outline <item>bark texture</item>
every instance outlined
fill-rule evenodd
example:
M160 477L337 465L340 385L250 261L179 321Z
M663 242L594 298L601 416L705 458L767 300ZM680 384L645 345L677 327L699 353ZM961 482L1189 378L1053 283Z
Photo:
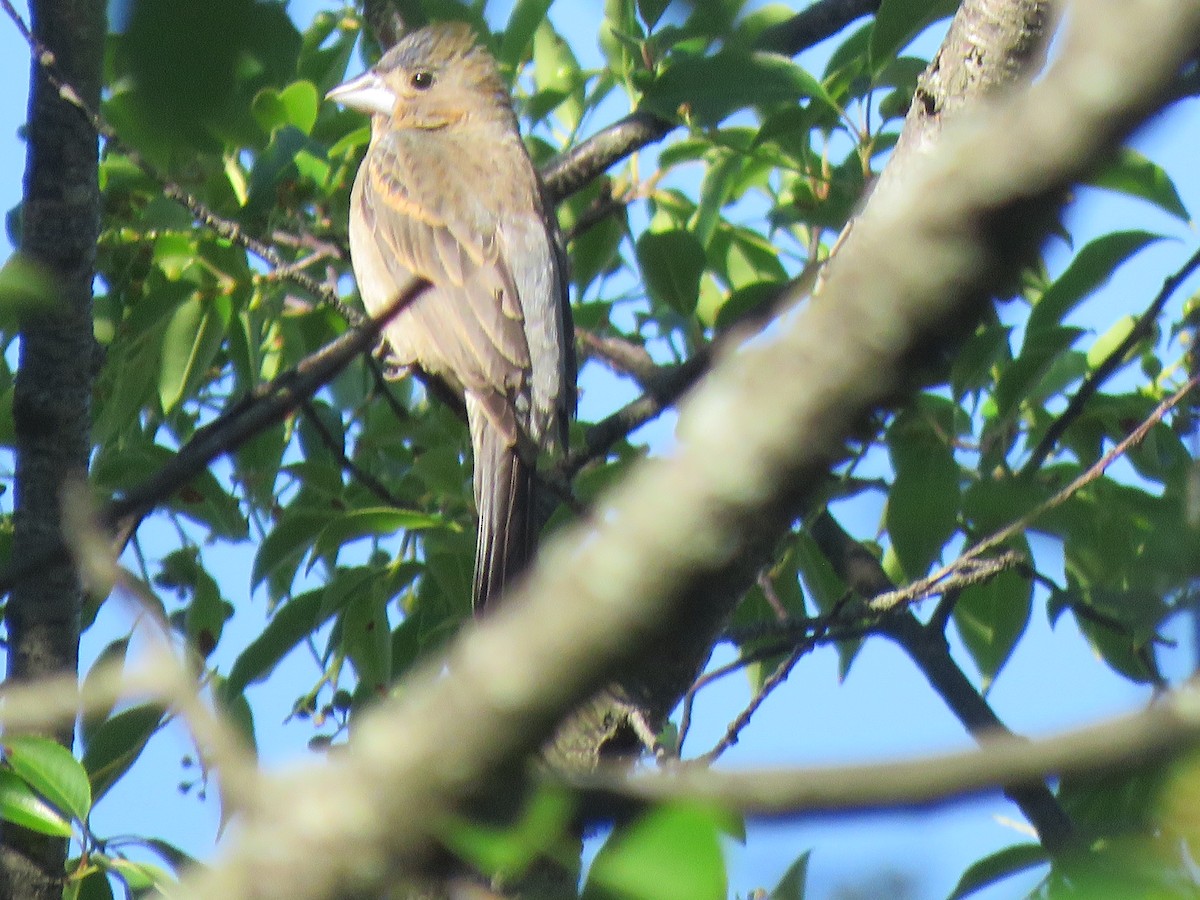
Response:
M91 305L100 204L97 182L97 134L85 112L59 92L50 75L72 86L91 109L98 107L105 33L104 0L37 0L31 4L33 34L43 50L32 66L21 252L49 276L54 291L23 318L13 405L16 447L14 559L32 558L61 542L61 490L67 479L85 479L90 448L90 401L95 363ZM44 568L15 587L7 608L9 680L24 681L76 672L82 590L74 565L66 562ZM8 897L37 898L61 896L66 843L5 824L0 849ZM73 743L73 730L69 726L52 736L68 747Z

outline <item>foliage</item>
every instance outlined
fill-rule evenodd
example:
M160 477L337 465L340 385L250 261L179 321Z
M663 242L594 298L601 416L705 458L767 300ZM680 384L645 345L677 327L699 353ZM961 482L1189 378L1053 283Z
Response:
M349 187L370 135L364 118L320 99L359 64L363 23L356 11L323 12L296 24L278 2L229 0L163 4L143 1L107 40L105 117L121 140L107 143L99 173L104 202L94 329L105 356L94 400L94 491L119 496L164 464L204 426L347 330L347 318L315 286L353 298L345 239ZM791 12L775 4L744 15L742 0L684 4L607 0L594 68L544 2L519 2L486 38L510 77L535 158L545 160L634 108L668 118L684 128L562 203L579 327L669 362L689 359L769 311L780 287L821 263L893 147L925 60L905 55L912 37L954 5L894 1L841 35L823 70L756 48L759 35ZM838 515L864 497L883 502L883 515L854 534L899 587L917 581L970 545L1019 520L1061 548L1061 578L1020 534L1003 543L1026 561L958 592L944 608L985 691L1002 672L1039 605L1052 620L1069 615L1109 667L1136 682L1162 683L1154 652L1163 622L1190 602L1189 584L1200 572L1200 532L1188 518L1188 415L1161 423L1128 455L1131 470L1094 479L1050 510L1042 507L1150 414L1187 371L1179 352L1180 312L1156 317L1129 348L1137 308L1094 337L1074 316L1155 234L1123 230L1081 246L1058 274L1034 264L1018 294L971 333L954 357L931 356L926 382L913 399L857 436L828 480L821 505ZM252 740L257 716L276 721L290 711L252 705L246 693L295 651L310 654L315 687L298 690L292 713L312 718L314 748L342 740L353 715L449 638L468 615L473 526L465 430L456 413L411 380L384 383L376 361L359 358L295 415L260 432L219 465L174 492L143 527L137 593L161 611L204 686ZM0 774L0 815L13 823L82 841L67 890L73 897L112 896L107 874L136 891L170 878L163 867L130 860L87 828L90 809L128 772L168 714L154 704L99 711L81 723L82 764L46 741L10 739ZM738 609L731 633L760 688L788 650L770 630L779 615L825 621L804 640L838 645L844 675L880 623L845 601L849 586L807 531L798 527ZM664 806L620 827L608 838L584 884L584 897L724 897L727 890L720 835L729 824L706 809ZM512 875L541 854L559 857L570 806L545 797L510 834L462 824L445 842L477 867ZM1093 180L1099 188L1141 198L1182 221L1190 216L1166 172L1130 149ZM13 342L19 305L43 301L47 286L16 257L0 274L2 344ZM1113 790L1064 782L1059 796L1103 837L1138 819L1128 808L1088 806ZM964 875L955 897L1045 860L1040 848L1017 844L978 862ZM630 437L587 465L574 486L584 502L626 470L643 449ZM272 247L274 261L202 222L164 188L164 180ZM270 619L250 640L225 627L237 605L267 605ZM228 545L254 553L249 585L225 577L218 559ZM1124 377L1104 385L1065 421L1065 402L1115 361ZM0 440L12 445L12 371L0 360ZM799 859L771 896L803 897L808 854ZM176 870L187 858L150 834L136 840ZM478 8L430 1L426 13L481 20ZM117 635L101 662L122 664L130 635ZM1066 428L1041 459L1032 452L1061 420ZM1045 890L1058 897L1073 877L1056 869Z

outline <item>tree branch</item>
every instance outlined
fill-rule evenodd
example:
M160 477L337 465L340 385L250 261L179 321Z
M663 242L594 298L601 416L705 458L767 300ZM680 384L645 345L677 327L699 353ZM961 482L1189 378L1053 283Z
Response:
M415 278L380 315L349 331L304 359L296 366L254 391L212 422L198 430L170 461L141 483L104 507L100 519L115 534L118 549L124 545L142 518L156 506L205 469L216 459L232 451L261 431L293 412L356 357L370 349L385 324L426 289L428 283ZM35 573L68 557L68 547L60 539L39 552L23 555L0 576L0 593L10 590Z
M784 770L780 769L741 772L707 769L684 764L651 773L602 772L559 777L561 782L583 793L584 804L609 816L617 809L671 801L706 802L749 816L775 818L808 814L921 808L1002 788L1012 794L1036 785L1049 776L1097 778L1127 773L1133 768L1156 764L1184 753L1200 742L1200 688L1193 682L1139 712L1035 742L1005 734L989 736L980 749L887 763Z
M1165 280L1159 292L1144 312L1140 315L1127 335L1087 376L1069 402L1067 407L1047 430L1020 471L1020 476L1029 476L1043 464L1071 424L1102 385L1122 364L1127 354L1143 339L1150 334L1156 320L1169 299L1200 265L1200 250L1197 250L1177 271Z
M943 631L923 626L908 609L897 611L880 623L879 630L897 643L964 727L978 741L985 741L995 734L1012 734L953 659ZM826 510L810 523L810 532L843 580L860 596L868 599L894 592L894 586L875 557L844 531ZM1075 828L1046 784L1024 786L1008 795L1037 831L1044 846L1051 852L1071 846Z
M1159 404L1151 414L1128 435L1070 483L1026 515L977 542L951 562L907 586L901 591L893 591L870 600L869 607L873 612L885 612L909 602L911 598L936 593L940 582L966 563L979 560L985 554L1025 531L1044 514L1065 502L1083 487L1101 477L1109 466L1146 437L1154 426L1200 384L1200 374L1197 374Z

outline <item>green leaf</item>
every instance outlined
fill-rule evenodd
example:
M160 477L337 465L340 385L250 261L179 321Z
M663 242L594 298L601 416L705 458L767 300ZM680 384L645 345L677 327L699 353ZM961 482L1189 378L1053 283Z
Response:
M888 449L896 475L888 498L885 520L892 545L906 575L910 580L923 576L941 553L942 548L957 529L961 490L961 473L949 442L951 435L939 434L920 411L906 410L890 426L887 433Z
M110 882L108 872L102 868L97 868L90 872L80 880L69 880L64 890L63 900L113 900L112 886Z
M696 806L674 805L654 809L626 827L616 830L601 848L591 868L583 896L584 900L615 897L624 900L724 900L727 895L726 873L719 838L720 830L713 812Z
M997 883L1013 875L1047 863L1049 859L1047 852L1039 843L1024 843L1006 847L975 862L965 871L948 900L958 900L986 887Z
M268 134L272 133L275 129L284 125L288 122L286 109L278 91L272 88L266 88L257 94L251 104L251 110L260 127Z
M171 887L176 884L175 878L163 868L152 863L138 862L120 858L108 857L106 865L127 885L128 889L136 895L156 890L169 896Z
M1010 358L1009 343L1010 327L997 322L987 322L980 324L974 333L962 343L954 358L950 380L955 398L960 399L969 393L983 389L993 383L996 369Z
M1017 520L1048 499L1053 489L1053 483L1048 483L1043 470L1043 477L1035 479L1015 476L1009 473L1001 472L971 482L964 494L963 501L964 514L976 533L985 534L1006 526Z
M162 349L162 366L159 378L159 399L165 413L171 411L184 399L190 396L195 386L205 374L223 340L225 329L220 317L216 314L212 303L195 296L180 305L171 318L164 335Z
M769 896L766 900L805 900L807 880L807 868L812 851L805 851L791 865Z
M10 735L3 739L5 756L13 771L56 807L79 821L86 821L92 805L92 794L86 771L68 750L52 739L30 735Z
M207 527L217 536L236 541L244 539L248 532L248 523L237 500L229 494L210 470L204 470L178 489L167 501L172 509ZM140 441L133 444L127 443L119 449L102 450L93 467L92 476L96 486L110 493L118 493L141 484L148 472L159 470L175 458L176 453L164 447Z
M527 112L536 121L556 108L564 125L573 132L579 126L584 110L584 91L585 79L578 62L569 44L555 32L549 21L544 21L534 34L533 51L533 75L538 94L532 99Z
M1128 315L1117 319L1111 327L1099 338L1089 348L1086 354L1086 361L1089 369L1095 369L1102 363L1123 343L1133 330L1136 324L1137 320L1134 316Z
M72 832L71 825L60 813L34 792L26 782L11 771L0 769L0 819L40 833L58 837L70 837Z
M260 544L252 567L251 580L252 590L269 578L271 598L276 598L286 593L304 556L316 538L330 521L330 511L294 504L286 509Z
M0 329L9 332L16 330L24 317L52 308L61 293L57 278L51 270L26 254L16 252L9 256L0 269Z
M767 52L727 48L710 57L685 56L674 60L662 75L650 84L643 95L642 106L667 118L674 118L683 106L694 125L714 125L735 111L750 107L763 107L810 99L836 112L836 105L818 80L788 57Z
M514 5L502 37L497 59L502 67L515 72L528 52L535 33L544 21L553 0L518 0Z
M268 675L280 661L306 637L332 617L334 610L323 610L325 588L298 594L280 606L262 631L236 659L222 687L223 696L230 697L238 695L250 684L260 681Z
M1027 626L1032 608L1033 585L1030 580L1014 570L1008 569L982 582L963 589L953 611L954 622L965 645L983 678L983 686L986 691L1008 659Z
M279 97L284 109L287 123L293 125L305 134L310 134L316 122L320 103L320 98L316 87L311 81L295 81L280 92Z
M89 776L94 801L98 802L112 785L131 767L161 724L165 712L158 706L147 704L132 707L114 715L97 728L84 754L82 763Z
M638 12L647 28L653 29L660 19L670 4L671 0L637 0Z
M453 852L483 872L509 880L521 877L533 862L559 845L568 834L576 805L568 792L543 785L526 803L515 823L503 828L466 820L454 821L448 825L442 838Z
M1161 235L1140 231L1127 231L1108 234L1094 240L1080 250L1065 270L1046 291L1031 312L1027 328L1026 344L1042 331L1060 324L1063 318L1081 302L1109 281L1115 270L1144 247L1163 239Z
M242 738L244 748L257 755L258 745L254 722L253 710L244 693L232 696L226 696L221 693L221 686L219 682L214 685L220 705L220 712ZM222 818L227 817L232 812L223 801Z
M90 688L94 686L100 673L110 672L114 666L123 666L130 640L128 636L113 641L103 649L84 679L81 692L87 697ZM80 738L85 750L96 728L111 715L112 703L102 707L89 705L82 719Z
M793 545L799 575L818 610L824 614L829 614L846 595L847 586L834 569L828 558L805 530L798 534ZM838 641L837 646L839 661L839 678L845 678L862 644L862 638Z
M1053 326L1049 326L1037 331L1027 331L1024 343L1019 356L1011 363L1003 367L994 392L993 397L999 417L1007 416L1020 405L1030 404L1040 408L1043 395L1035 390L1052 368L1055 362L1083 334L1082 329Z
M155 838L145 838L143 843L171 866L177 875L198 864L196 859L170 842Z
M927 26L940 19L953 15L959 6L958 0L883 0L875 17L871 34L870 55L874 68L879 69L886 65Z
M360 570L358 579L344 577L331 586L329 593L337 604L344 606L341 622L343 649L354 665L359 681L359 688L380 696L391 680L391 664L392 658L391 631L387 613L389 597L380 589L379 579L371 571Z
M1090 182L1094 186L1140 198L1150 202L1169 214L1190 223L1190 216L1171 179L1164 169L1133 149L1123 148L1116 153L1110 165Z
M717 155L711 164L707 167L701 187L700 202L695 213L693 230L701 245L707 245L718 223L721 210L731 199L731 192L746 163L746 157L735 153L723 153Z
M330 519L318 536L314 545L314 555L319 557L333 554L345 544L360 538L389 536L400 531L414 531L440 527L446 524L444 518L439 515L387 507L374 507L354 510Z
M685 315L694 311L699 293L700 277L706 265L705 253L700 243L693 234L681 229L643 233L636 243L636 252L648 292L653 299L668 306Z

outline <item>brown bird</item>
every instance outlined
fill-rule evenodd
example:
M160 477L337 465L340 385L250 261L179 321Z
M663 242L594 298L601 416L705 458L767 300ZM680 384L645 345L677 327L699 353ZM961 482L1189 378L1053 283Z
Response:
M442 23L407 34L367 73L333 89L327 97L371 115L371 141L352 188L349 232L352 263L364 305L372 314L396 298L415 275L432 285L385 327L385 338L395 362L435 375L464 398L474 457L474 495L479 518L473 596L477 612L503 591L531 556L536 535L533 465L539 451L565 446L567 426L575 407L575 360L565 261L553 215L520 135L509 96L492 57L477 44L469 27Z

